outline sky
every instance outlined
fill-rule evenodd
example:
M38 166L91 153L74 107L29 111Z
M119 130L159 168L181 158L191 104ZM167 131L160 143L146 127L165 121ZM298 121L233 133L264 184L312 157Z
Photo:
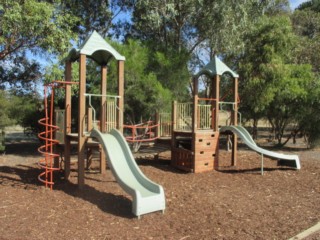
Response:
M297 7L302 3L307 1L309 0L289 0L292 11L293 10Z

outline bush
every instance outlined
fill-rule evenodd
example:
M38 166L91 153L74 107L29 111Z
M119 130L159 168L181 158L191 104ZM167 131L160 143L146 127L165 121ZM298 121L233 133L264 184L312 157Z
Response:
M0 152L4 152L5 150L5 133L2 129L0 132Z

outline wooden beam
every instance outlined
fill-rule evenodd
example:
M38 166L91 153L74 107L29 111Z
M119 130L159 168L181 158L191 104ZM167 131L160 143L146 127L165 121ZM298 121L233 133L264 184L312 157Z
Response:
M197 131L198 125L197 127L198 117L198 85L198 78L194 78L193 81L193 89L194 87L193 96L193 109L192 126L192 131L193 133Z
M100 127L101 132L104 133L106 132L106 121L109 121L106 116L107 116L107 103L106 96L105 96L107 93L107 66L105 65L103 66L101 66L101 96L102 94L101 100L101 104ZM100 172L101 174L105 174L106 172L106 156L102 147L100 147Z
M124 104L124 61L118 61L118 96L119 94L120 98L118 98L118 105L119 109L117 112L117 127L119 130L119 131L123 132L123 122Z
M78 118L78 186L79 188L83 188L84 184L85 156L85 144L86 138L84 134L85 126L85 118L86 102L85 95L84 95L86 91L86 55L80 54L79 67L79 91Z
M70 140L67 136L71 131L71 86L70 84L66 84L65 93L65 106L64 127L64 141L65 145L64 150L64 158L65 164L64 168L65 172L65 179L68 180L70 176L70 157L71 151ZM67 61L65 67L65 81L67 82L71 82L72 80L72 63L69 61Z
M101 109L100 120L100 131L104 133L106 132L106 120L107 122L106 115L106 96L105 96L107 92L107 66L101 66L101 101L100 105Z
M212 85L212 95L215 100L214 101L214 107L213 105L214 111L214 115L212 119L212 127L214 131L218 131L219 123L219 109L220 89L220 77L221 76L217 75L213 78Z
M238 78L234 78L233 84L234 102L234 107L232 117L232 124L236 126L238 123ZM232 136L232 166L236 166L237 164L237 136L238 135L234 134Z

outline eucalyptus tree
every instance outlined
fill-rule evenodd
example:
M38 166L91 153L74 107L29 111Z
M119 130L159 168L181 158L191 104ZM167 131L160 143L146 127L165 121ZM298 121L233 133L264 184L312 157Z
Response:
M294 31L299 37L299 43L296 50L296 63L306 63L312 65L312 71L316 74L311 88L308 94L309 104L305 106L305 110L300 120L300 126L303 131L310 146L315 146L320 144L320 130L318 120L320 117L320 111L319 107L320 103L320 89L319 85L320 81L320 54L319 56L320 48L320 0L311 0L301 4L293 13L291 17Z
M320 49L320 0L314 0L312 1L306 2L299 6L294 12L291 17L295 33L300 37L300 43L297 48L297 54L296 61L299 63L310 63L313 67L313 71L320 75L320 57L319 53Z
M311 70L311 65L303 65L293 64L294 54L294 49L298 42L298 38L293 31L289 16L281 16L265 17L261 19L256 26L255 30L248 34L246 44L245 53L240 62L240 73L244 79L240 83L240 90L243 100L241 104L245 116L250 119L254 119L254 128L256 128L259 119L263 118L267 119L273 128L278 145L283 145L289 140L283 141L284 134L290 125L293 130L293 135L304 128L300 123L305 121L306 112L309 107L312 100L309 96L310 92L315 90L315 78Z
M73 31L77 33L81 42L94 30L98 31L102 36L106 37L115 31L115 28L121 28L120 26L116 26L116 19L120 20L119 16L124 15L132 6L132 0L114 0L110 1L100 0L88 0L84 1L72 0L67 0L59 2L59 7L63 13L68 13L76 17L77 20L70 24Z
M320 1L318 0L311 0L304 2L299 5L297 9L300 10L311 10L315 12L320 12Z
M129 36L139 39L150 46L154 53L151 57L154 60L149 68L156 73L160 80L164 85L177 92L177 97L179 90L186 88L190 79L190 73L197 71L202 66L208 62L215 54L224 58L234 66L244 47L243 37L251 31L253 25L264 14L274 14L290 7L287 0L270 1L272 0L263 1L257 0L241 1L223 0L219 1L199 0L185 0L147 1L137 0L132 9L131 30L127 32ZM231 62L227 57L232 55L235 61Z
M64 52L70 45L70 39L75 39L76 37L70 26L77 18L67 13L62 14L56 6L57 1L50 1L50 2L30 0L20 0L16 1L12 0L1 0L0 3L0 60L1 64L0 73L0 84L3 88L8 83L15 86L20 85L26 87L27 84L40 78L40 63L35 60L31 60L28 56L31 53L38 56L42 56L47 53L54 54Z

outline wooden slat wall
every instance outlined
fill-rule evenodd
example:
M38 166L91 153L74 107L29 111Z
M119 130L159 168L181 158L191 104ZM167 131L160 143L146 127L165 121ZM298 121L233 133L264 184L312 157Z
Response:
M112 129L117 127L117 110L119 111L116 106L116 100L114 99L108 99L107 104L107 113L106 130L108 133Z
M171 136L172 126L171 118L171 114L169 113L160 113L159 116L160 132L160 136L158 137L162 137Z
M192 121L192 112L193 104L191 103L177 103L176 106L177 111L176 118L174 121L176 124L176 129L174 130L181 131L191 131ZM200 129L210 129L212 128L211 123L211 118L212 112L211 110L212 106L210 105L198 105L198 116L199 116L197 125L199 130Z

